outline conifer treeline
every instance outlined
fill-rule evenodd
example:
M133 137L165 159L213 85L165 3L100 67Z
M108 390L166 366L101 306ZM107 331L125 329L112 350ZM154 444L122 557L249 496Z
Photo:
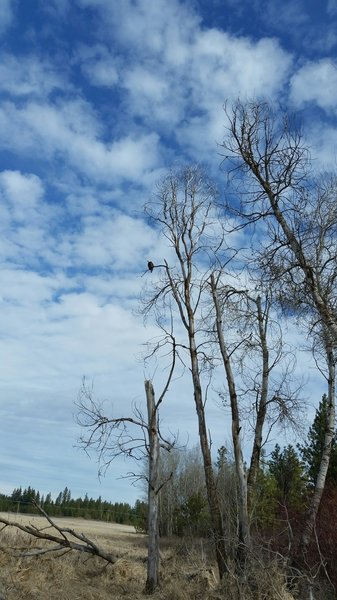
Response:
M11 495L0 494L0 511L33 514L39 513L35 504L39 505L46 511L49 516L68 517L101 520L106 522L110 522L133 525L138 527L140 522L142 522L146 513L146 504L138 499L133 507L128 503L114 502L103 501L101 497L97 499L89 498L87 493L84 498L72 498L70 489L66 487L59 494L54 501L50 492L44 495L30 486L25 489L21 487L14 489Z

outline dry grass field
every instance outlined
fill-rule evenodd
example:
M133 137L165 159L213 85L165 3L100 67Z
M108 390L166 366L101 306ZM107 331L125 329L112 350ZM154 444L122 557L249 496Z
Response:
M106 551L118 557L116 564L108 564L101 559L73 551L57 555L50 553L39 556L28 557L20 556L20 551L24 547L30 551L41 546L41 542L11 527L7 527L0 532L0 600L140 600L145 598L144 589L146 577L146 536L137 534L133 527L122 525L77 519L54 519L58 525L83 533ZM261 576L261 589L252 594L244 595L238 591L238 583L233 577L219 585L216 576L216 567L212 562L205 541L197 540L161 540L161 586L152 597L155 600L236 600L243 597L247 600L258 600L262 598L270 600L293 600L285 590L281 579L276 570L268 576L264 584ZM3 514L1 517L41 528L47 522L41 517ZM275 592L267 591L270 581Z
M23 547L30 549L41 547L41 542L13 528L7 527L0 532L0 598L7 600L117 600L145 598L143 593L146 577L146 536L137 534L133 527L122 525L77 519L54 519L57 524L83 533L107 551L119 558L114 565L106 564L103 560L74 551L62 555L48 554L36 557L23 557L18 555ZM200 542L188 549L182 542L168 544L164 539L161 548L162 560L161 587L153 596L154 600L191 600L195 598L220 597L215 595L217 584L211 564L207 563L204 545ZM46 521L41 517L22 515L10 515L3 513L3 518L27 524L32 524L39 528L46 525Z

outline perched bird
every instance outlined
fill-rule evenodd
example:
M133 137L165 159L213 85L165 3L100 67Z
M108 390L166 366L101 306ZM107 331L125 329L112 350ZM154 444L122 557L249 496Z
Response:
M152 261L148 261L148 268L152 274L154 267L154 263Z

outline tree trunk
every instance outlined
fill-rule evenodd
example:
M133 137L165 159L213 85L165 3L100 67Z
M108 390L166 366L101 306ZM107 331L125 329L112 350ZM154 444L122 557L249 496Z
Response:
M235 383L230 361L223 333L221 309L219 303L214 275L212 273L211 278L211 291L216 313L216 325L218 341L226 375L231 407L232 423L232 436L234 451L238 490L239 520L239 536L238 559L244 559L250 546L250 536L248 512L247 497L247 483L240 437L240 417Z
M228 571L226 560L226 551L222 517L220 509L213 468L210 448L208 440L204 408L201 389L200 377L194 338L190 337L191 362L191 366L193 381L195 402L198 419L200 444L203 458L207 496L214 539L218 569L220 578L222 578Z
M153 298L154 305L160 297L166 298L168 291L170 291L178 309L181 322L188 336L188 349L190 361L195 405L198 419L199 436L204 468L206 489L215 544L216 556L220 578L227 572L225 541L222 518L214 474L210 446L207 434L204 401L202 391L198 351L196 340L195 320L197 314L202 315L199 309L206 283L202 277L193 280L194 261L200 258L200 250L205 258L208 253L205 244L209 225L213 228L209 215L214 197L213 188L198 169L185 168L165 179L159 193L159 202L160 212L156 209L150 214L160 226L171 245L179 262L180 275L175 277L175 269L170 269L165 259L164 264L167 280L160 293ZM209 252L214 252L210 245Z
M184 325L188 334L192 381L194 393L194 398L198 420L199 437L204 469L207 498L209 507L211 523L215 546L216 557L220 579L228 572L227 561L227 556L223 523L215 480L210 447L208 439L203 398L198 360L198 355L195 336L195 319L191 299L190 288L192 276L192 265L190 256L187 261L187 270L178 246L176 244L175 249L181 266L181 271L183 276L184 288L184 301L180 297L170 273L167 263L166 264L166 272L171 285L172 292L178 307L183 325Z
M220 579L228 572L226 559L227 557L223 525L213 468L210 448L208 440L203 398L195 337L195 332L194 315L191 304L188 281L185 278L185 305L187 310L188 320L188 324L189 346L194 393L194 397L198 419L200 444L203 458L207 495L215 546L217 563Z
M159 474L159 460L160 450L158 430L157 415L154 390L151 381L145 380L145 386L148 415L149 456L148 487L148 550L147 573L147 578L145 590L148 594L152 594L159 584L159 488L158 484Z
M260 297L258 297L256 302L257 308L259 332L262 354L262 370L261 393L257 409L254 437L249 471L248 476L248 510L251 511L253 502L253 498L256 487L256 483L260 465L263 432L263 428L266 416L267 408L269 373L269 354L266 336L266 329L264 323Z
M329 465L332 444L335 428L335 360L333 346L329 332L325 337L325 341L328 369L329 376L328 381L328 393L327 416L326 431L324 441L324 445L320 464L314 491L309 508L307 517L303 531L301 541L301 554L305 555L309 545L315 525L316 519L323 493Z

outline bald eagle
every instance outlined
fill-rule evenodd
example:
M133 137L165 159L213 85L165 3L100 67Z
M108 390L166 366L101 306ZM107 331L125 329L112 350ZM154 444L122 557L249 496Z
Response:
M152 274L154 267L154 263L152 261L148 261L148 268Z

